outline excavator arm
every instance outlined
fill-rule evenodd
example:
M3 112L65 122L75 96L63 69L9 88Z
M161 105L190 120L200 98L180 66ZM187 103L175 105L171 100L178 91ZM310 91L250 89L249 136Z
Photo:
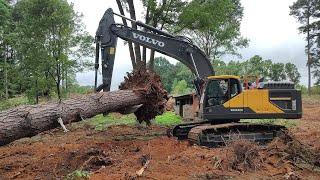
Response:
M198 92L200 91L200 84L201 80L211 75L214 75L214 71L210 62L210 61L203 52L186 37L176 37L172 35L140 22L138 22L120 15L114 13L112 9L108 9L101 20L96 35L96 41L97 45L96 54L96 74L95 83L96 91L110 91L111 82L117 42L118 38L135 43L171 57L185 64L196 76L195 85ZM131 28L122 24L115 24L114 15L120 16L128 20L149 31L147 32ZM97 87L97 73L99 66L99 53L101 50L102 66L102 72L103 82L101 86Z

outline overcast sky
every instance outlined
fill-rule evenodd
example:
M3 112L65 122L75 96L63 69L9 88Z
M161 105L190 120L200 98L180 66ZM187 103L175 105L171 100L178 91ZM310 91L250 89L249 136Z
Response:
M241 27L241 31L242 35L250 40L249 48L239 50L243 57L242 60L245 60L255 55L259 55L266 59L271 59L276 62L291 62L297 65L302 76L301 82L306 85L307 81L306 56L304 52L304 48L305 44L304 39L304 35L299 33L297 29L299 25L295 19L289 15L289 6L296 0L241 0L244 10L244 15ZM93 36L94 36L100 20L103 15L105 10L111 7L116 12L118 12L117 6L115 0L68 0L74 4L75 10L83 14L83 21L86 26L87 31ZM126 72L132 70L128 49L120 39L118 44L114 70L113 75L112 89L116 89L118 85L122 80ZM81 73L77 75L78 82L82 85L94 85L94 73L92 72ZM136 6L137 16L140 18L144 10L139 2ZM120 23L120 18L115 20ZM162 56L158 52L157 56ZM232 59L240 59L236 57ZM230 60L231 58L225 60Z

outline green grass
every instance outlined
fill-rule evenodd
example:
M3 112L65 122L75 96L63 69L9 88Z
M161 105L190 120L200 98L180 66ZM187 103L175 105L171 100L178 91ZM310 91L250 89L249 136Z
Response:
M268 124L281 125L286 127L287 128L291 128L297 126L298 122L299 121L294 120L280 119L244 119L246 120L241 120L241 122L245 122L259 124Z
M100 115L98 115L90 119L89 124L95 127L95 130L101 131L105 129L107 127L113 125L133 125L137 124L136 117L135 118L134 114L124 115L120 115L116 113L111 113L106 116Z
M28 98L24 96L18 96L18 97L7 99L9 100L1 100L0 103L0 111L1 111L14 107L21 105L24 105L29 104Z
M93 91L93 87L89 86L84 86L74 85L69 89L69 93L72 94L86 94Z
M105 130L108 126L119 125L134 125L138 124L138 123L134 114L125 115L121 115L117 113L111 113L106 116L100 115L98 115L92 118L88 121L89 124L94 127L96 131L101 131ZM174 113L175 112L166 112L162 115L156 116L156 118L151 122L154 124L164 126L170 126L181 123L182 122L182 118Z
M302 97L302 101L304 102L315 103L319 103L320 99L320 95L314 95L308 96L307 94L303 94Z
M181 123L182 123L182 118L174 113L175 112L166 112L162 115L156 116L156 117L154 121L155 124L165 126L170 126L175 125Z
M65 179L68 180L85 180L90 178L90 173L86 171L81 170L77 170L68 175Z

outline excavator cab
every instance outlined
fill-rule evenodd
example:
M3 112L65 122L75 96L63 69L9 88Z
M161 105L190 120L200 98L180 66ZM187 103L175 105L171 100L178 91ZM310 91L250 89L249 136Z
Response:
M206 103L205 107L210 107L215 106L222 105L229 100L242 92L242 87L241 87L239 79L235 76L214 76L210 78L209 79L209 80L206 87L206 93L205 95Z

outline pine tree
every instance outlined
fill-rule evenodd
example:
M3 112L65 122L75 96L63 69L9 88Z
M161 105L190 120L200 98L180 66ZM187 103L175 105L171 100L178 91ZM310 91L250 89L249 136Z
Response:
M300 32L306 34L306 42L307 40L306 50L308 61L307 59L308 73L308 94L311 95L311 67L314 66L316 56L315 55L315 42L317 38L318 35L319 37L320 6L320 0L298 0L291 6L290 7L290 15L294 16L302 25L303 26L299 27Z

